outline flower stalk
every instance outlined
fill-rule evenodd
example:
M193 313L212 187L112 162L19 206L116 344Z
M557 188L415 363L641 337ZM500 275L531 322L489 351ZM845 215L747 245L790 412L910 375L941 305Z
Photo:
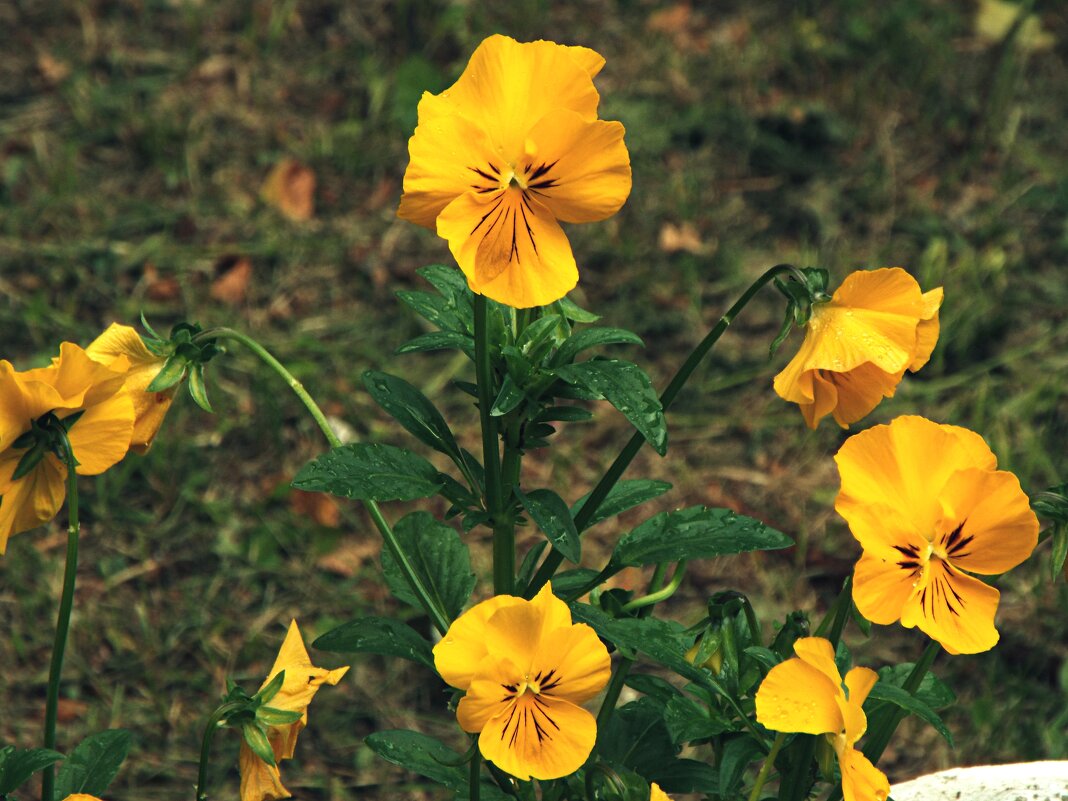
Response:
M44 749L55 750L59 687L70 624L77 571L80 525L76 467L77 463L65 428L60 424L55 431L62 444L62 458L67 470L68 490L68 532L63 585L51 658L47 690L43 744ZM55 776L55 765L50 765L42 772L42 801L53 801Z
M209 719L204 731L200 755L196 791L196 801L207 801L207 774L210 761L211 748L216 731L220 728L220 724L232 713L240 709L242 705L229 702L221 705L215 710Z
M748 801L759 801L761 791L769 776L786 737L786 733L779 731L772 745L771 750L765 759L748 798Z

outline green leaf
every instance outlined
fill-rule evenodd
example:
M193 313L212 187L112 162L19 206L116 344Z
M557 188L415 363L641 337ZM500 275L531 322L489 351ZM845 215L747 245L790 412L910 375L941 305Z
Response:
M302 467L291 484L300 490L329 493L344 498L382 501L411 500L433 496L442 489L444 482L441 475L433 465L423 458L407 450L384 444L353 443L334 448Z
M556 302L557 307L562 315L573 322L586 323L593 323L600 319L601 316L583 309L566 297L565 297Z
M255 694L254 698L261 703L266 703L273 699L280 690L284 682L285 676L285 669L276 674L272 680Z
M161 392L178 384L184 377L189 363L185 357L175 353L170 356L164 363L160 371L144 390L147 392Z
M718 793L723 798L735 798L748 765L755 760L761 758L764 754L758 743L747 735L740 735L726 739L721 747L720 767Z
M312 646L316 649L341 653L373 653L383 655L398 656L434 669L434 661L430 644L410 626L396 619L375 617L365 617L344 624L324 634L315 640Z
M681 695L681 691L663 678L651 674L629 673L625 681L626 686L654 699L665 706L672 698Z
M63 754L52 750L40 748L32 748L23 750L17 749L13 746L8 746L0 750L0 796L10 794L24 784L32 774L45 768L64 758Z
M555 406L544 409L533 419L537 422L552 422L556 421L567 422L583 422L592 419L593 414L589 411L580 407L570 406Z
M521 588L528 585L543 554L548 545L548 541L541 541L534 544L528 551L524 557L516 578L516 586Z
M390 762L427 778L457 793L462 797L468 797L469 783L467 766L456 766L462 760L462 756L435 739L419 732L403 730L388 730L372 733L364 741L376 754ZM504 801L511 798L494 785L482 780L480 784L480 796L487 801Z
M399 291L395 295L407 306L441 330L463 333L463 326L461 320L446 298L422 291Z
M730 722L712 714L707 707L702 707L684 695L676 695L667 702L664 713L664 720L674 743L679 744L710 738L731 730Z
M414 338L396 350L396 354L402 354L453 349L461 350L471 358L474 359L474 343L472 337L465 334L449 331L436 331L426 333Z
M644 346L642 339L637 335L625 329L606 327L593 327L575 333L562 344L553 358L553 364L564 365L571 363L579 353L589 348L613 344L629 344Z
M1065 562L1068 555L1068 525L1064 524L1059 524L1054 527L1052 538L1052 544L1050 558L1050 562L1051 580L1056 581L1064 569Z
M449 456L456 462L462 460L458 444L444 419L433 404L416 388L401 378L377 371L368 371L363 374L363 383L375 401L407 430L423 443Z
M587 568L577 568L557 573L551 580L554 594L562 598L568 598L587 584L598 575L598 571Z
M502 383L501 389L491 407L490 414L494 416L502 416L514 410L526 397L526 393L515 381L511 375L507 375Z
M868 698L869 701L882 701L894 704L904 710L919 717L929 723L953 748L954 744L952 735L941 719L931 707L917 696L912 695L902 688L880 681L873 686Z
M242 734L245 741L256 756L271 767L276 765L274 754L264 727L257 722L242 725Z
M759 521L726 509L711 509L699 506L672 512L660 513L622 537L617 544L612 558L620 565L636 566L687 559L708 558L757 550L772 550L784 548L794 544L790 538Z
M190 365L188 387L190 395L196 404L207 413L215 414L208 398L204 374L204 366L201 362Z
M956 694L933 673L928 672L924 675L919 687L915 692L915 696L934 710L946 709L956 702ZM898 665L888 666L878 669L879 681L888 684L902 688L915 665L911 663L903 663Z
M416 510L395 523L394 532L401 547L430 594L451 620L455 618L464 607L476 583L476 578L471 569L468 549L455 530L437 520L427 512ZM418 609L422 608L388 549L383 548L381 559L387 585L396 597Z
M619 481L614 485L584 528L589 528L604 520L628 510L663 494L673 487L667 482L643 479ZM591 494L587 493L574 504L571 511L576 519Z
M593 393L605 399L614 406L626 417L662 457L667 451L667 427L660 401L649 377L635 364L620 360L597 360L556 367L553 373L567 383Z
M59 799L78 792L102 797L118 772L128 753L131 743L131 733L122 729L112 729L88 736L70 753L60 768L56 781L54 797Z
M571 608L574 622L589 624L600 637L614 643L626 656L640 652L689 680L705 683L710 673L687 662L684 655L693 642L696 635L689 633L678 623L653 617L643 618L614 618L596 607L581 603L571 603Z
M525 494L515 487L516 494L536 525L540 528L552 545L570 561L577 564L581 558L581 541L567 505L555 492L547 489L537 489Z

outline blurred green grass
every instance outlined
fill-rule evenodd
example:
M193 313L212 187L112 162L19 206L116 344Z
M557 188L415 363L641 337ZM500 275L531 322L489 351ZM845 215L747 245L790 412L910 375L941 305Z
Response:
M986 41L975 34L976 3L886 2L678 4L652 1L488 4L417 0L194 2L100 0L47 4L18 0L0 7L8 48L0 64L0 335L4 356L24 366L46 360L61 339L87 342L111 320L234 324L262 339L356 436L408 444L361 391L360 372L389 365L439 398L464 440L477 442L471 406L447 384L468 368L447 358L390 356L420 326L391 296L419 282L414 269L448 257L443 241L394 217L419 95L448 86L482 37L492 32L585 44L603 53L602 118L623 120L634 167L633 197L615 219L569 231L582 273L577 300L647 339L641 361L662 381L750 279L771 263L819 264L839 278L858 266L906 266L926 287L945 285L942 337L931 363L864 423L913 412L978 430L1032 492L1066 474L1068 333L1068 153L1064 148L1068 11L1051 1L1033 4L1054 48L1030 52L1017 41ZM86 485L87 520L73 638L65 673L61 746L109 724L135 731L135 751L110 797L185 798L191 793L201 723L229 674L257 687L292 615L299 618L308 640L358 613L397 613L380 586L373 530L355 509L343 508L338 526L319 525L293 507L287 479L324 445L298 405L248 355L237 353L212 365L215 419L179 403L154 449ZM645 455L633 469L674 482L664 504L730 504L798 536L796 552L701 565L669 612L684 620L708 592L732 586L751 594L767 621L799 606L820 614L857 556L853 541L831 508L837 479L830 456L847 435L828 424L813 434L770 390L770 378L796 345L796 334L771 364L765 355L782 313L770 292L739 319L671 412L672 462ZM1049 581L1038 558L1002 582L1001 646L937 665L963 700L950 717L959 745L952 753L926 728L903 728L887 756L891 780L950 765L1067 756L1064 709L1068 700L1068 592ZM395 797L400 776L358 744L374 728L413 726L456 739L438 684L415 669L366 657L338 688L322 692L285 781L301 798ZM14 539L0 565L1 742L37 742L63 540L55 526ZM607 412L595 425L568 426L551 452L528 456L525 476L578 497L629 432ZM288 221L259 198L260 185L282 158L296 158L317 176L316 215L304 223ZM857 650L869 665L918 657L922 638L898 628L881 629ZM235 256L249 258L253 274L244 299L232 306L211 298L212 283ZM221 737L213 786L219 796L235 788L236 743ZM586 560L596 564L613 532L590 539ZM474 534L476 564L489 566L480 537Z

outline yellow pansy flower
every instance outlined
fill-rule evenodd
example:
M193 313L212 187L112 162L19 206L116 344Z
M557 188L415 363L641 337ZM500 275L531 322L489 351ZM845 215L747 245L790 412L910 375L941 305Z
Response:
M671 801L671 797L668 795L655 783L651 783L651 788L650 801Z
M177 385L162 392L145 392L146 387L157 377L167 358L152 353L134 328L117 323L113 323L85 349L87 354L94 359L108 365L118 365L122 359L126 359L126 386L134 406L135 420L131 449L142 454L147 451L160 427L177 390Z
M906 369L915 372L928 362L939 335L938 311L943 299L942 287L923 293L915 279L901 268L885 268L869 271L855 271L846 278L828 302L814 303L801 349L774 380L774 391L785 400L798 404L808 426L814 429L821 418L830 413L843 429L869 414L884 397L892 397Z
M473 291L517 308L545 305L561 298L578 283L578 271L570 245L558 221L574 223L600 221L616 213L630 194L631 171L621 123L597 120L599 96L592 79L605 63L602 56L584 47L569 47L546 41L522 43L497 34L481 42L456 84L438 95L425 93L418 106L418 125L409 142L410 162L405 174L398 216L436 231L446 241Z
M73 417L74 422L64 424L73 453L78 463L76 471L79 475L95 475L103 472L123 458L129 449L134 423L134 410L129 394L124 389L126 360L109 366L94 361L77 345L68 342L61 345L60 355L50 366L22 372L16 371L8 361L0 359L0 553L4 552L9 537L47 522L57 513L66 495L67 468L44 444L38 435L49 427ZM19 477L15 475L25 457L33 468Z
M517 778L547 780L569 775L583 765L596 741L596 723L591 713L577 705L591 699L606 685L610 674L610 655L591 627L572 623L569 607L553 595L547 583L533 600L500 595L479 604L457 619L434 649L435 665L447 683L466 691L457 708L458 721L465 731L479 734L479 748L483 757Z
M842 482L835 506L864 550L854 572L853 597L861 614L876 624L889 624L899 620L905 627L918 627L952 653L976 653L992 648L1000 638L993 622L1000 594L995 588L961 571L993 576L1013 568L1029 557L1037 542L1039 523L1015 475L997 469L996 457L979 435L960 427L938 424L918 416L905 416L850 437L835 456Z
M865 732L867 723L862 704L879 677L869 668L855 667L848 672L844 681L834 661L834 651L829 641L816 637L799 638L794 644L795 656L772 668L759 687L755 699L757 719L766 728L776 731L817 735L825 734L837 755L842 776L842 789L845 801L885 801L889 793L888 779L854 745Z
M102 801L94 796L88 794L79 793L68 795L63 801Z
M277 763L272 767L259 758L246 743L242 741L239 759L241 777L240 788L240 801L274 801L292 796L281 782L277 762L293 757L298 735L307 724L307 708L322 684L336 685L350 668L344 667L332 670L315 667L310 660L296 621L293 620L273 666L261 689L269 684L281 671L286 671L282 686L269 702L270 707L281 710L302 713L301 719L291 724L272 726L267 733Z

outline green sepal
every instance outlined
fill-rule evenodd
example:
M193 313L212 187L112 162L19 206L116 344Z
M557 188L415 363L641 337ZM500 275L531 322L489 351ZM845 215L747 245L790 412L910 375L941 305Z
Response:
M266 732L266 727L257 722L242 725L242 734L245 741L253 752L264 762L272 767L276 765L275 757Z
M1068 525L1062 524L1055 527L1052 536L1052 545L1050 557L1050 562L1051 578L1055 580L1061 573L1064 569L1065 562L1068 555Z
M37 467L49 450L45 444L39 441L20 458L15 470L12 474L12 481L16 481L24 477L32 472Z
M145 392L159 392L164 391L176 385L185 377L189 364L186 358L175 352L170 355L159 372L146 388Z
M778 349L787 338L794 325L797 307L795 303L791 300L787 305L782 325L776 337L772 342L769 348L769 359L773 358Z
M266 704L275 697L280 690L284 682L285 676L285 670L282 670L266 685L253 696L252 700L260 704Z
M303 713L299 711L285 710L267 706L261 706L256 712L256 720L266 726L279 726L288 725L299 721L303 717Z
M153 339L160 342L164 341L164 337L157 333L152 326L148 323L143 310L140 313L140 321L144 329L150 334ZM142 337L143 341L144 337Z
M188 390L190 395L194 401L200 408L209 413L214 414L213 410L207 396L206 384L204 377L204 368L203 364L198 362L192 365L189 373Z

